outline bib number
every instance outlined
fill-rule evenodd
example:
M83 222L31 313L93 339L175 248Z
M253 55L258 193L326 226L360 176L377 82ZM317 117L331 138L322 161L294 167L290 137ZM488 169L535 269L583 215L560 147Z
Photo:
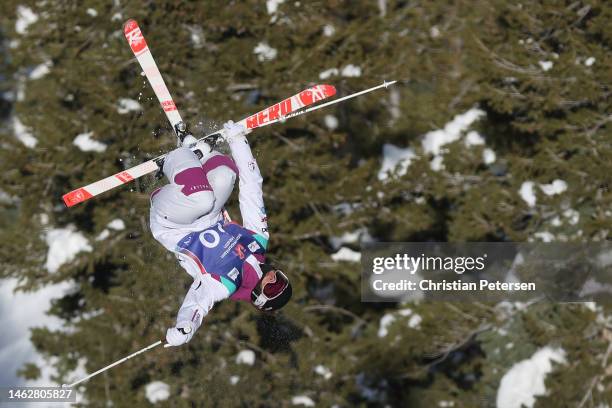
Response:
M199 239L203 246L207 248L213 248L217 247L220 241L220 236L218 232L213 228L204 231L199 234ZM224 229L222 228L221 224L217 224L216 227L220 232L225 233Z

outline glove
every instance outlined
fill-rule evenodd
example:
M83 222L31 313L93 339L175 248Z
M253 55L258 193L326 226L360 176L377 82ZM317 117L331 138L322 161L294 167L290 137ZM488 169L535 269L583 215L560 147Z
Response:
M182 146L190 148L196 144L197 143L197 139L193 136L194 135L188 134L183 139L180 144Z
M240 138L240 137L250 133L251 130L246 128L245 126L239 123L235 123L230 120L224 124L223 136L228 143L232 143L236 139Z
M177 323L176 327L168 328L166 335L166 343L163 347L179 346L186 343L190 341L195 331L192 322L185 322Z

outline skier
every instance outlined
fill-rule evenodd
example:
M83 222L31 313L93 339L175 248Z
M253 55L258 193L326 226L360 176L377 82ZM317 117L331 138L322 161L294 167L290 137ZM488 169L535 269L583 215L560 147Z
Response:
M150 225L153 236L167 249L175 254L180 264L194 280L184 299L177 316L175 327L169 328L166 334L166 347L182 345L190 340L214 304L224 299L250 302L257 308L264 311L278 310L288 302L293 291L285 273L264 261L269 236L262 189L263 180L246 138L247 130L244 126L230 121L224 125L225 132L224 137L230 148L233 159L214 150L207 143L199 143L196 147L200 151L201 159L188 147L180 147L166 155L162 171L170 182L151 194ZM236 176L239 180L239 202L243 226L228 220L223 209L233 189ZM196 140L189 134L182 142L182 146L192 145Z

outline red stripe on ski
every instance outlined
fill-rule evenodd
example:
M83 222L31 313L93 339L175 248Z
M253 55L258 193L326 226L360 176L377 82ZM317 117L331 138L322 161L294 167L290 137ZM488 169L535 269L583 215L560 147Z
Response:
M63 196L63 200L67 207L71 207L92 197L92 196L88 191L83 188L79 188L68 193Z
M134 54L137 55L143 52L147 49L147 44L136 21L131 19L125 23L124 28L124 34Z
M163 109L165 112L177 110L175 103L171 100L166 100L168 101L163 101L161 104Z
M126 171L123 172L115 174L116 179L117 178L124 183L126 183L133 180L134 178L133 176Z

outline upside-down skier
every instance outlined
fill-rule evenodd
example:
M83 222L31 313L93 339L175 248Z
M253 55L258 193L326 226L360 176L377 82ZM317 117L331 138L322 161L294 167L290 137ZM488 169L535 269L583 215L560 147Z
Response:
M246 138L247 129L243 125L230 122L224 125L224 137L230 148L232 158L214 150L209 144L201 142L196 145L201 157L187 147L179 147L168 154L163 163L163 172L169 183L151 194L150 225L153 236L168 250L175 254L180 264L194 280L186 295L178 313L175 327L167 329L165 346L179 346L189 341L215 303L225 299L250 302L258 309L268 311L280 309L290 300L292 288L285 274L275 267L265 262L265 254L269 236L262 189L263 178ZM243 225L229 221L223 208L232 192L236 177L239 181L239 204ZM192 145L196 140L189 134L182 141L182 146Z
M173 151L64 194L62 198L67 207L71 207L142 176L160 170L168 179L169 183L151 194L150 225L153 236L167 249L175 254L180 264L194 280L179 310L175 326L167 330L165 342L160 340L64 387L72 387L159 345L178 346L189 341L215 303L227 298L238 301L249 301L259 310L270 311L280 309L291 299L292 289L287 277L277 268L264 261L269 237L262 188L263 179L245 136L251 130L297 116L368 93L396 83L392 81L316 106L310 106L337 93L332 85L316 85L250 116L235 124L230 121L224 125L224 130L197 140L189 134L136 21L130 18L124 25L125 37L158 99L179 140L179 147ZM239 203L243 222L242 226L232 222L223 208L232 191L237 176L239 180ZM213 136L225 139L228 143L233 159L213 150L216 144Z

